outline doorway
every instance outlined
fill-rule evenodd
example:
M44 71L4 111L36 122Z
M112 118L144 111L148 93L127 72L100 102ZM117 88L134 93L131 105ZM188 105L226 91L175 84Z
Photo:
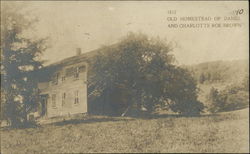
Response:
M41 95L41 116L47 116L47 107L48 95L47 94L45 95Z

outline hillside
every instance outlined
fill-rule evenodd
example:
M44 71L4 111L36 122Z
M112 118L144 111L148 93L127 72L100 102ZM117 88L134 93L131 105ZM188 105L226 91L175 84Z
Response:
M217 89L220 91L222 91L228 88L228 86L235 85L242 85L243 80L247 78L249 73L248 71L249 69L248 60L235 60L231 61L216 61L208 62L192 65L182 67L186 68L191 71L198 84L199 91L198 98L201 102L203 102L205 106L207 106L206 110L211 107L211 105L208 101L207 98L212 87Z
M237 83L242 81L244 77L248 74L249 67L249 63L248 60L235 60L231 61L219 61L207 62L193 65L185 66L184 66L192 72L196 80L200 83Z
M52 125L45 125L39 128L35 128L12 130L1 130L1 153L78 153L82 152L86 153L93 152L163 152L169 152L173 153L178 152L197 152L201 153L206 152L210 153L214 152L233 153L245 153L249 152L249 134L248 125L249 119L248 115L249 111L248 109L231 112L227 112L216 115L210 115L198 117L179 117L163 115L158 117L154 117L146 119L120 118L103 118L88 120L76 121L72 121L65 124L60 123Z

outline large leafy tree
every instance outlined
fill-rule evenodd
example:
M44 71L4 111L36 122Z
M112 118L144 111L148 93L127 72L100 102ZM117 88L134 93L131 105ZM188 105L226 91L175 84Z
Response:
M120 115L128 110L128 108L134 108L140 110L145 109L149 112L153 112L157 107L166 108L184 114L199 114L202 110L204 106L201 102L197 101L197 89L195 80L192 78L190 73L186 70L174 65L174 57L171 53L174 48L168 43L164 42L159 39L151 39L142 34L137 34L131 33L119 43L115 45L103 48L93 62L92 67L93 71L90 76L89 95L90 107L93 106L93 110L101 106L102 110L116 115Z
M1 10L1 88L2 96L4 101L1 103L2 107L1 111L3 112L2 114L10 123L13 127L17 127L21 125L27 123L27 114L36 106L37 98L37 94L36 81L33 75L35 70L37 70L42 67L42 63L39 58L42 53L46 48L45 43L45 39L37 39L30 37L25 36L29 30L31 30L33 25L37 20L34 18L27 18L24 14L20 13L21 8L13 5L4 5Z

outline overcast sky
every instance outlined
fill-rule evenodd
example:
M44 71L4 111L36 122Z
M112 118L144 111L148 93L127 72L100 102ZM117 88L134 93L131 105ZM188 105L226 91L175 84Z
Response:
M121 37L126 35L129 31L145 33L150 36L157 37L171 41L175 41L179 44L174 53L179 64L190 64L216 60L248 59L248 45L248 2L229 2L231 1L219 2L214 1L206 2L191 2L193 1L179 2L175 1L169 2L142 2L120 1L116 2L78 1L73 2L65 1L60 2L56 1L30 1L26 2L14 2L21 3L36 16L41 20L37 24L37 35L42 37L49 36L52 47L46 51L43 58L49 60L50 63L75 55L75 48L80 47L84 53L98 48L102 45L107 45L117 42ZM240 16L242 27L238 28L205 28L201 29L197 28L175 28L168 28L169 21L167 21L168 14L167 10L177 10L176 16L229 16L233 15L233 10L244 9L244 13Z

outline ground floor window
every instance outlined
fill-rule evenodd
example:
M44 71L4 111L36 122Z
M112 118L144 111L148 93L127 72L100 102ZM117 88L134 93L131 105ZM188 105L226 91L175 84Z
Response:
M74 93L75 95L74 104L79 104L79 91L77 89Z
M62 106L64 106L66 102L66 93L62 93Z
M56 105L56 94L52 94L52 107L54 107L55 109Z

